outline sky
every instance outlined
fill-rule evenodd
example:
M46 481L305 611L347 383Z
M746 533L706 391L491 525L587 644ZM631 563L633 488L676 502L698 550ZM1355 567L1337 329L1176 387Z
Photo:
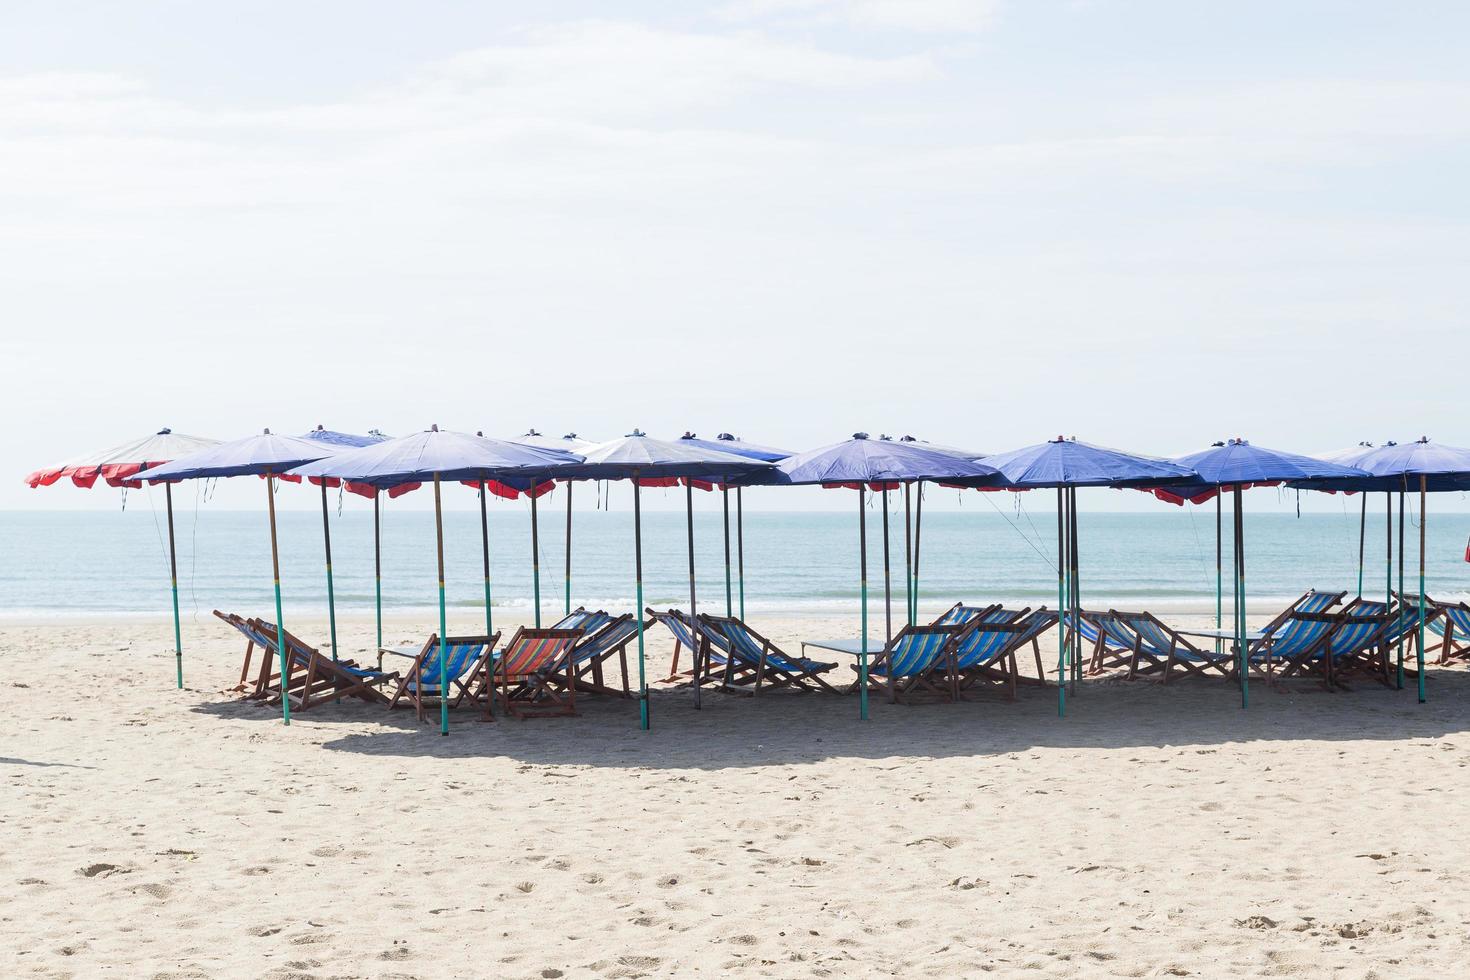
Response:
M1233 436L1304 453L1417 436L1470 445L1463 393L1470 226L1463 176L1470 168L1470 7L1462 3L1229 3L977 0L724 0L714 3L71 2L11 0L0 15L0 367L10 477L0 480L0 509L118 507L116 491L27 490L20 478L31 469L161 428L231 439L260 430L453 428L509 437L528 429L609 439L637 427L656 435L732 433L798 450L869 430L1000 452L1060 435L1166 456ZM848 508L835 494L769 491L750 506ZM258 489L225 486L218 503L255 506ZM1097 509L1149 506L1121 493L1102 494ZM312 495L282 493L281 507L314 507Z

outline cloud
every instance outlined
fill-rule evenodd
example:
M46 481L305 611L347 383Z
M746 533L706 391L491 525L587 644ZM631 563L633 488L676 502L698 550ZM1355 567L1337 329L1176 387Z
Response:
M982 31L992 26L1000 13L1000 0L740 0L724 9L724 16L730 20L789 19L845 23L858 27L879 30L897 30L924 33L970 33Z

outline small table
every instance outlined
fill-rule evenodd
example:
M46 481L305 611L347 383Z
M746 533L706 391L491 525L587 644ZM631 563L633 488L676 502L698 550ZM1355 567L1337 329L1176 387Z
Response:
M1233 640L1237 637L1234 629L1185 629L1181 628L1175 631L1183 635L1213 639ZM1246 630L1244 637L1247 643L1255 642L1264 638L1265 634L1259 630Z
M811 647L851 655L856 657L863 652L863 642L860 637L850 639L825 639L805 640L801 641L802 657L806 658L806 648ZM886 644L870 637L867 644L866 652L870 655L878 654L884 651Z

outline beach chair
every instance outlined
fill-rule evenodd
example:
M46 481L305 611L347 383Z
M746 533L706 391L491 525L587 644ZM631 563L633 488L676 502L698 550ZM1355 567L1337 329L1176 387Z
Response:
M966 625L942 625L904 626L888 645L886 650L875 657L868 667L869 690L887 690L892 701L904 700L906 695L921 688L949 700L954 700L953 684L943 682L946 675L952 671L952 645L956 638L977 624L973 619ZM857 690L861 684L860 678L849 690Z
M1323 612L1294 612L1277 628L1249 647L1252 663L1264 652L1268 678L1274 675L1284 678L1305 674L1320 666L1323 681L1329 690L1345 685L1334 675L1360 665L1365 658L1375 656L1375 672L1384 683L1389 683L1386 636L1400 617L1398 613L1390 613L1384 603L1358 599L1342 610Z
M277 654L256 627L253 621L247 620L234 613L224 613L217 609L212 612L219 619L239 632L247 640L239 682L231 691L240 693L245 700L261 698L275 676L271 671L273 659ZM255 649L260 649L262 654L259 674L252 685L250 681L250 673Z
M437 634L431 634L400 681L388 705L390 709L411 703L420 722L425 720L425 700L433 707L442 699L453 698L452 705L457 706L470 692L470 685L481 670L500 635L496 634L449 637L441 644ZM441 663L447 683L441 690Z
M353 660L334 660L285 629L286 678L271 675L266 679L260 696L270 703L279 703L282 696L289 697L292 710L303 711L325 702L349 697L377 704L387 703L388 699L380 688L399 679L398 673L360 666ZM258 619L247 622L268 651L277 650L277 627L268 621ZM263 663L271 663L268 656Z
M1448 665L1456 660L1470 660L1470 605L1463 601L1456 603L1439 602L1425 596L1425 627L1441 639L1439 656L1436 662L1440 665ZM1420 597L1416 594L1398 595L1400 603L1417 611ZM1407 633L1417 641L1417 621L1414 628Z
M1033 612L1028 609L1016 611L999 608L992 611L956 639L953 657L954 687L957 696L976 684L997 682L1004 685L1009 699L1016 699L1018 685L1022 682L1016 659L1017 653L1028 644L1032 647L1037 673L1036 679L1026 678L1025 682L1046 686L1046 674L1039 647L1039 636L1057 622L1057 615L1044 607Z
M802 691L825 690L832 693L839 693L820 676L835 668L837 664L817 661L787 654L768 639L737 618L699 614L706 636L724 636L726 655L724 683L727 687L735 686L737 674L749 674L752 679L740 681L752 685L753 693L758 695L763 686L772 688L793 687Z
M983 607L971 606L958 602L933 620L930 625L941 626L957 626L964 625L972 619L983 616L999 608L999 604Z
M671 609L661 613L650 608L644 610L651 620L665 625L676 640L667 682L672 682L687 678L693 679L702 659L699 684L709 684L716 669L723 674L729 658L728 643L721 633L711 636L696 627L681 610ZM681 650L689 650L694 665L687 671L678 670ZM749 678L748 671L738 670L725 683L742 683Z
M1068 629L1081 637L1081 646L1092 646L1092 652L1085 669L1087 674L1098 674L1126 663L1131 652L1131 638L1126 632L1112 628L1107 613L1082 609L1074 617L1070 611L1065 614Z
M506 714L522 719L555 715L575 715L576 688L572 653L576 645L586 634L580 629L532 628L521 626L487 669L491 677L491 687L486 689L486 717L490 715L490 699L498 689ZM562 675L558 683L552 684L550 678L558 672Z
M551 629L579 629L589 636L599 630L613 619L610 614L602 610L588 610L584 607L578 607L550 626Z
M1157 679L1165 685L1174 679L1176 669L1181 672L1180 677L1199 676L1216 673L1226 679L1236 676L1236 656L1230 653L1208 650L1195 645L1176 630L1161 621L1151 613L1110 610L1101 623L1109 634L1126 642L1131 638L1127 677L1131 680L1141 676L1162 675Z
M631 614L624 614L610 619L594 633L584 635L570 650L572 677L571 682L580 692L625 697L633 697L627 654L628 647L636 638L640 626ZM513 698L525 698L533 688L545 682L561 688L566 684L566 663L549 664L534 681L528 681L511 693ZM607 680L604 664L615 656L619 659L619 685L615 686ZM650 621L642 625L645 631L654 624Z

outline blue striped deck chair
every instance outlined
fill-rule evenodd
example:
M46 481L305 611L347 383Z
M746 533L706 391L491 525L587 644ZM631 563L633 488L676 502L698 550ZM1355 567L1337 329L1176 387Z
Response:
M399 678L397 673L362 667L352 660L334 660L286 630L284 636L287 655L285 684L280 683L280 676L271 676L260 696L270 704L279 703L284 689L294 711L303 711L325 702L350 697L376 704L387 704L387 698L378 688ZM247 623L257 639L273 655L277 649L277 626L263 619L253 619ZM272 661L267 656L266 665Z
M247 620L234 613L224 613L216 609L212 614L242 635L247 640L239 683L231 690L242 695L242 699L249 700L258 699L265 696L267 690L278 677L271 672L276 654L275 650L257 628L253 620ZM262 658L259 669L259 674L252 685L250 681L250 672L256 648L261 650Z
M410 668L404 675L388 706L391 710L403 703L411 702L420 721L424 720L424 699L436 705L442 697L452 696L455 707L467 697L478 699L472 687L478 676L483 674L492 650L501 635L497 633L490 635L447 637L442 645L437 634L431 634ZM441 659L447 680L447 691L440 688Z
M1247 644L1247 664L1253 666L1264 663L1268 674L1272 672L1274 663L1297 655L1320 641L1330 626L1322 617L1346 596L1346 591L1332 592L1309 590L1291 604L1261 629L1262 637ZM1232 652L1239 653L1232 643Z
M579 629L589 636L604 627L612 618L607 612L600 610L588 610L584 607L578 607L550 626L551 629Z
M1286 654L1282 654L1280 641L1270 648L1270 653L1280 664L1279 676L1286 677L1301 675L1319 665L1328 689L1344 686L1337 676L1367 662L1386 684L1388 677L1386 636L1400 617L1395 613L1390 613L1385 603L1357 599L1341 611L1318 613L1294 613L1291 621L1301 624L1299 638Z
M1110 610L1103 621L1109 633L1123 639L1131 637L1131 648L1128 660L1128 680L1158 674L1160 683L1168 684L1179 670L1181 677L1217 673L1227 679L1236 675L1235 656L1227 652L1217 653L1197 646L1151 613Z
M966 626L904 626L888 645L886 651L876 656L868 668L869 690L886 688L892 701L902 700L902 696L919 686L954 701L951 641L977 624L973 619ZM941 688L935 684L935 678L942 678L950 676L950 683ZM851 689L855 690L862 684L860 679Z
M630 613L611 618L593 633L585 634L569 652L572 669L571 683L579 692L604 694L620 697L633 697L627 658L627 647L637 636L639 624ZM619 659L621 685L616 687L606 681L604 663L615 656ZM567 682L563 672L554 665L552 670L543 672L544 676L536 681L562 688ZM645 631L654 624L651 620L643 624Z
M957 691L961 692L977 683L998 682L1005 686L1008 699L1015 700L1019 683L1029 683L1047 687L1046 674L1039 646L1039 637L1056 623L1058 618L1054 612L1043 607L1033 612L1025 609L1018 612L998 609L956 640L955 666L958 676ZM1016 654L1029 643L1032 648L1037 673L1035 678L1021 677Z
M1463 601L1455 603L1438 602L1424 596L1426 629L1441 638L1438 665L1447 665L1458 659L1470 659L1470 621L1470 605ZM1420 598L1416 593L1396 596L1402 605L1417 612ZM1417 641L1417 622L1409 634Z
M663 624L674 637L675 643L669 675L666 680L671 682L686 678L693 679L699 673L699 684L710 683L712 668L723 670L728 662L728 643L721 634L711 635L706 631L700 630L697 639L695 627L681 610L671 609L661 613L649 608L644 611L652 620ZM681 672L678 667L681 650L690 650L693 666L688 670Z
M964 625L972 619L984 616L999 608L999 604L983 607L966 605L962 603L957 603L932 621L930 625L941 626L959 626Z
M725 685L751 684L753 694L759 694L763 686L769 688L792 687L805 692L820 690L839 693L820 676L835 668L835 664L790 655L737 618L700 614L706 634L723 636L729 656L725 668Z

